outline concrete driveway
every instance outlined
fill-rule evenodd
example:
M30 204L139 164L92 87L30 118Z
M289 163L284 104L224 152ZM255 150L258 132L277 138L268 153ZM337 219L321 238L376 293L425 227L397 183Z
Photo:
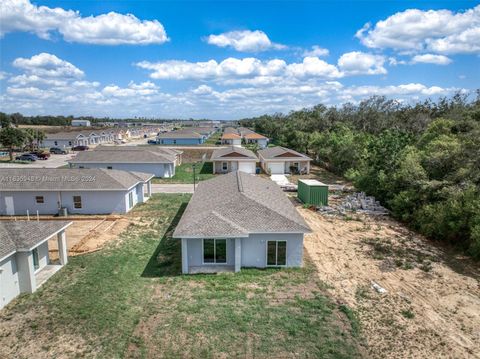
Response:
M193 184L152 184L152 193L193 193Z
M71 159L75 156L74 154L60 155L56 155L52 154L49 159L45 160L39 160L26 164L6 163L0 162L0 168L56 168L64 166L68 164L67 161Z

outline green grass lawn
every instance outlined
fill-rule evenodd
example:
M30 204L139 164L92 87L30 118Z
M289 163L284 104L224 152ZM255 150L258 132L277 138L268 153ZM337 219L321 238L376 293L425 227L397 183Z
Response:
M175 175L171 178L154 178L152 182L153 183L193 183L193 170L192 163L183 163L175 168ZM213 172L213 162L204 162L196 165L196 182L212 178L215 176L212 172Z
M220 131L218 131L215 133L205 141L204 145L216 145L216 143L218 140L219 142L222 135L222 132Z
M69 264L46 283L34 294L21 296L0 312L0 357L27 357L33 353L39 358L63 357L76 358L262 358L355 358L360 356L358 324L354 314L343 305L334 304L324 293L324 289L308 259L305 268L282 270L272 269L264 270L246 269L237 274L181 276L180 242L170 237L191 196L178 194L153 195L149 202L135 208L129 215L137 220L117 240L98 252L71 258Z

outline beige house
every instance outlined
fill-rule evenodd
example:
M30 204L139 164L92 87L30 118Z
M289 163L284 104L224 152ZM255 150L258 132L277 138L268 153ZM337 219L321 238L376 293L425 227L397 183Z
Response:
M258 153L261 167L267 174L284 174L295 173L308 174L310 171L310 163L312 159L305 155L293 150L279 146L259 150Z
M235 171L240 171L251 174L255 174L256 170L256 164L258 159L252 151L241 147L233 146L232 147L216 149L212 154L211 159L213 163L213 173L227 173Z

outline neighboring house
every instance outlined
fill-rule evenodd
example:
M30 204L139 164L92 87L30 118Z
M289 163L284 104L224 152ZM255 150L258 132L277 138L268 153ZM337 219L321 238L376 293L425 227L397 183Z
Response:
M91 126L91 122L88 120L72 120L71 122L71 126L76 127L89 127Z
M76 132L62 132L58 133L52 134L47 134L45 138L41 143L42 147L48 148L53 147L68 148L80 145L86 146L90 144L90 139L88 135L82 133Z
M97 214L126 213L138 203L146 202L151 193L151 184L152 174L103 169L87 169L5 168L0 171L0 215L33 215L37 213L41 214L50 215L65 211L72 214Z
M239 134L231 133L224 133L221 138L221 143L222 145L241 146L242 140L241 136Z
M99 150L79 152L74 158L68 161L71 168L100 168L139 172L152 174L156 177L165 178L169 178L175 176L175 170L176 156L172 154L162 153L158 151L152 151L145 147L140 147L142 150L125 150L121 151L115 150ZM121 146L124 147L134 147L132 146Z
M0 309L21 293L32 293L57 271L68 262L65 229L73 222L61 221L0 221ZM48 240L57 235L59 259L59 264L50 263Z
M227 148L221 148L214 150L211 156L211 160L213 163L213 173L225 173L232 172L237 170L252 174L255 174L256 170L256 164L258 159L253 152L245 148L232 146Z
M182 157L183 151L171 148L159 146L152 145L147 147L141 146L97 146L93 151L146 151L144 150L150 151L157 152L166 156L172 156L175 160L175 166L179 166L182 162Z
M165 133L161 133L157 135L157 143L164 145L197 145L202 144L206 141L206 136L199 134L200 133L184 130L177 131L173 131Z
M292 172L297 173L308 174L310 171L310 163L312 159L305 155L293 150L279 146L264 149L258 151L258 154L261 166L264 171L269 174L287 174Z
M182 257L182 273L216 272L228 270L238 272L241 267L298 267L302 265L304 233L309 233L310 229L291 202L280 188L267 179L237 171L200 182L174 232L173 237L181 239Z
M245 141L246 144L256 144L262 149L267 147L268 143L268 138L264 136L257 133L248 133L243 137Z

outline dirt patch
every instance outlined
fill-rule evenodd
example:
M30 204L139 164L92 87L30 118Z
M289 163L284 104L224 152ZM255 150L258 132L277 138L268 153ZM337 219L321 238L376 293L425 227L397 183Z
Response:
M201 148L203 149L191 148L182 148L181 150L183 151L182 158L182 162L185 163L191 163L199 161L201 161L204 155L206 159L208 162L211 156L211 155L215 149L215 147L210 148L212 149Z
M364 335L368 343L369 357L381 358L419 357L463 357L480 358L480 292L478 267L467 258L459 258L445 249L437 247L422 237L410 232L402 225L388 218L375 218L359 215L350 220L340 217L326 217L307 209L298 208L314 232L305 237L305 250L316 265L319 278L327 284L329 292L340 302L345 302L357 311ZM388 291L382 295L372 288L372 280Z
M132 220L127 218L117 217L94 220L87 220L73 221L73 224L67 228L66 233L68 253L69 256L79 255L101 249L107 243L118 238L119 234L126 230ZM54 260L58 259L58 245L56 237L49 240L49 251L50 259Z

